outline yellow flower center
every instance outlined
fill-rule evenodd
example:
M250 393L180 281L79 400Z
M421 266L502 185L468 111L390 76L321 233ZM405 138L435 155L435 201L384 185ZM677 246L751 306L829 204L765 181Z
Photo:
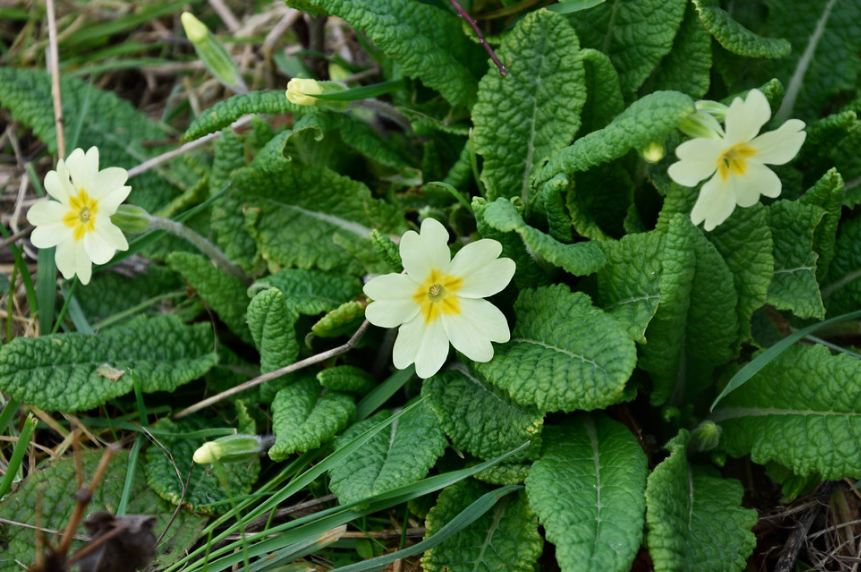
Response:
M95 231L95 221L99 205L97 200L88 195L84 188L80 188L77 195L70 197L68 212L63 216L63 223L67 226L73 229L73 238L80 241L87 233Z
M737 143L722 152L717 161L717 170L722 180L727 181L731 175L744 175L747 169L747 159L756 155L756 150L746 143Z
M463 285L463 278L447 274L434 268L416 290L412 297L413 301L420 306L422 316L426 324L431 323L443 315L459 315L461 310L457 293Z

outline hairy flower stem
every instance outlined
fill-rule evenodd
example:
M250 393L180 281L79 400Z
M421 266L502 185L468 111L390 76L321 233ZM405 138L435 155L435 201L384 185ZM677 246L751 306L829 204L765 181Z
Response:
M149 215L148 219L150 228L154 230L163 230L187 241L193 245L212 260L217 266L242 280L244 284L249 284L251 281L241 268L230 261L220 249L206 238L187 227L181 223L165 218Z
M459 16L468 23L468 24L476 34L480 43L498 69L501 76L506 76L508 72L506 67L501 61L495 52L486 40L477 23L459 3L457 0L450 0L450 4Z

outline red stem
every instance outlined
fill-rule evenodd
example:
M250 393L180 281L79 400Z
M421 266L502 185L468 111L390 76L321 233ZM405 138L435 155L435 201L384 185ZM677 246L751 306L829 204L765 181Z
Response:
M501 61L486 40L477 23L463 8L457 0L450 0L451 5L460 17L466 21L478 37L479 41L491 59L498 69L501 76L506 76L508 72L506 67Z

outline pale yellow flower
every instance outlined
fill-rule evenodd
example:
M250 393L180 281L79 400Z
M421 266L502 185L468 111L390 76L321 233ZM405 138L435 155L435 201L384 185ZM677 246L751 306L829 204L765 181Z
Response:
M297 105L310 106L316 105L318 100L313 96L323 94L323 88L320 83L313 79L293 78L288 83L286 94L288 101Z

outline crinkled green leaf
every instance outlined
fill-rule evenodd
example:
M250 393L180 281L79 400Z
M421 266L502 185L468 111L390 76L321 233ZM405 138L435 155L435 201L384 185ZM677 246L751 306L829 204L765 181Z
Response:
M759 205L748 208L737 208L727 220L708 234L709 239L720 254L733 276L733 282L738 299L736 310L738 322L740 341L749 339L751 318L754 312L764 305L774 269L773 246L772 234L769 226L767 209Z
M357 30L361 30L385 55L395 61L406 76L418 79L428 86L438 91L453 105L467 105L474 100L477 82L473 62L481 61L479 54L480 48L466 37L457 17L452 13L429 4L414 2L410 0L301 0L301 8L309 6L342 18Z
M203 514L216 514L225 512L248 495L257 479L260 468L259 458L253 457L244 460L201 465L195 464L192 459L194 452L209 439L204 437L172 436L161 434L157 436L160 446L152 446L147 450L145 469L147 485L161 497L174 505L180 505L192 511ZM178 422L167 419L161 419L153 425L153 429L173 433L186 433L206 428L209 424L200 418L188 418Z
M140 318L125 326L110 329L97 335L77 333L56 334L33 338L18 337L0 349L0 390L18 400L46 410L70 412L90 409L131 391L136 379L144 392L169 391L200 377L217 363L210 324L185 325L172 315L152 318ZM98 373L104 365L123 373L118 379L110 379Z
M254 342L260 354L260 368L263 373L269 372L286 366L296 361L300 350L295 331L295 323L298 317L297 313L291 308L287 298L279 289L271 288L260 292L254 296L248 306L247 311L247 323Z
M455 448L483 459L490 459L507 452L530 440L534 446L506 460L514 461L532 456L540 447L540 438L543 425L543 415L533 407L516 405L500 390L491 386L463 367L458 367L439 373L423 383L422 393L427 396L430 407L438 417L442 427Z
M825 211L822 221L817 225L814 236L814 250L818 254L816 275L818 280L823 279L827 274L835 252L836 233L841 216L844 193L844 184L840 173L835 169L830 169L820 180L801 197L800 203L816 205Z
M72 514L75 503L76 464L73 457L69 456L43 463L21 483L18 489L0 501L0 518L33 526L40 526L52 530L63 530ZM157 546L156 562L164 565L172 561L195 542L205 523L204 519L184 511L175 514L170 505L158 497L146 484L140 465L133 477L126 514L151 515L157 519L153 531L155 536L161 539ZM22 568L16 561L29 565L35 561L35 533L32 528L6 524L0 530L0 544L7 543L0 552L0 572L21 572ZM87 507L87 515L99 510L115 513L122 496L128 465L128 452L122 451L113 455L101 484L95 491ZM81 466L86 478L93 476L102 454L100 450L88 450L81 453ZM79 540L73 540L71 553L83 546Z
M485 483L497 485L503 485L522 484L527 477L532 465L531 461L522 463L500 463L487 468L475 474L474 478Z
M316 336L324 338L333 338L352 334L357 329L364 319L364 313L366 304L358 301L349 301L330 311L316 322L311 329L312 333Z
M627 235L619 241L608 241L600 243L609 261L597 274L597 299L599 306L622 325L630 337L640 343L645 343L646 328L657 310L660 297L661 257L661 235L656 232Z
M574 183L567 194L567 206L574 229L581 236L595 240L606 240L624 235L624 220L633 202L635 185L627 171L617 164L609 163L574 175ZM545 185L545 189L553 186Z
M861 308L861 259L861 217L856 216L843 222L840 227L835 249L835 255L822 291L828 308L828 314L837 315Z
M254 114L281 114L306 112L308 108L296 105L288 101L284 90L274 90L235 95L225 100L220 101L197 116L183 135L183 140L190 141L220 130L228 126L235 121L245 115Z
M745 570L748 558L757 543L751 529L757 520L757 512L740 506L744 490L736 480L722 478L709 469L691 466L686 458L687 432L683 431L669 443L670 456L658 465L649 477L646 492L647 545L656 572L696 571L701 572L724 572Z
M715 248L703 235L701 230L693 226L685 215L676 214L667 229L663 247L659 307L646 332L648 343L641 347L640 367L651 375L653 387L651 398L653 404L662 404L672 396L681 402L688 399L713 381L713 368L729 360L733 355L738 329L736 318L737 295L733 287L733 276L726 263Z
M557 177L586 170L622 157L632 149L640 149L655 141L662 141L687 116L694 111L694 103L690 97L682 93L670 91L653 92L636 101L605 127L580 138L571 145L551 155L549 162L537 172L534 178L536 183L543 184Z
M574 239L574 235L572 229L572 220L566 205L566 197L567 193L562 189L552 187L548 186L543 188L538 201L533 204L533 208L540 207L540 211L536 208L536 213L541 212L547 220L548 230L549 234L555 239L561 242L568 243Z
M248 300L246 293L246 287L239 278L214 265L210 260L200 255L183 252L174 252L167 257L167 265L181 275L205 302L235 334L246 341L251 341L245 317Z
M657 89L679 91L687 94L694 98L702 98L710 87L710 75L712 63L711 38L698 17L694 4L689 4L683 21L674 41L673 48L661 62L651 79L649 85Z
M501 498L494 508L465 529L424 553L421 561L422 569L428 572L472 572L480 570L504 570L508 572L531 572L536 569L538 559L542 551L542 541L538 531L537 520L527 503L525 494L521 493ZM481 495L493 489L474 480L465 480L443 490L426 519L426 538L430 537Z
M151 120L126 101L77 78L62 76L61 84L65 139L67 144L86 149L94 145L99 148L100 167L115 166L131 168L160 153L161 149L151 144L164 142L169 131L162 125ZM0 68L0 106L10 110L14 119L31 129L54 155L57 151L50 75L41 69ZM132 190L129 201L151 211L163 205L178 193L178 188L190 183L194 179L180 161L172 161L168 169L153 170L137 176L131 181Z
M275 461L282 461L294 453L299 453L311 450L334 438L336 434L345 428L355 413L355 404L352 397L344 394L325 391L314 377L304 377L292 382L277 393L272 404L273 426L276 442L269 450L269 457Z
M393 169L402 170L410 167L409 163L390 143L384 139L367 123L349 114L338 113L321 114L325 126L329 129L335 130L346 145L362 155L380 164Z
M646 456L636 438L625 426L606 417L581 416L568 425L547 428L547 444L541 458L535 462L526 481L528 498L547 534L547 539L555 545L556 560L563 571L592 572L628 572L641 544L645 509L644 495L648 470Z
M772 61L770 69L772 75L780 80L786 88L786 92L775 117L782 121L791 117L808 120L820 117L822 111L835 96L854 91L857 85L861 64L857 55L861 49L861 3L853 0L766 0L769 16L767 27L771 34L787 38L792 45L792 51L787 57Z
M262 256L272 271L289 266L330 270L338 268L357 273L362 271L362 267L349 252L334 242L334 235L339 234L352 243L366 244L370 247L368 236L373 228L386 232L399 232L403 226L403 217L396 206L374 198L365 185L325 168L300 165L296 162L284 162L268 172L250 167L240 170L233 179L234 187L243 195L246 228L255 239Z
M329 470L331 489L341 504L347 504L411 484L425 477L438 458L442 455L447 445L445 436L433 412L423 403L391 424L388 431L380 431L362 447ZM390 412L383 411L350 427L335 443L336 450L390 416Z
M672 48L674 38L683 18L686 0L609 0L598 6L575 13L570 17L584 46L600 50L609 56L619 74L622 90L627 98L631 98L661 60Z
M248 289L248 295L253 296L262 290L273 288L280 290L286 297L290 307L300 314L309 315L315 315L330 311L356 297L361 291L361 283L357 278L342 274L330 273L313 270L295 269L289 268L258 280Z
M361 368L349 365L339 365L324 369L317 374L317 379L323 388L333 391L337 391L351 393L365 393L376 385L376 380L371 375Z
M497 347L494 359L487 363L478 363L474 366L482 376L493 384L506 390L514 401L522 405L534 405L543 411L565 411L598 409L620 401L623 397L626 382L633 370L636 360L635 344L617 321L591 304L589 297L581 293L571 293L564 284L523 290L515 303L516 320L510 343Z
M803 318L824 318L825 310L816 278L818 254L814 250L814 234L826 211L816 206L796 201L781 200L773 204L768 210L768 222L772 232L774 244L774 275L768 290L767 302L779 309L788 310L797 316Z
M518 196L526 200L529 194L530 175L549 155L567 145L580 127L580 111L586 99L584 71L577 35L565 17L545 10L528 13L504 39L499 52L500 58L508 64L508 73L502 77L494 66L490 68L480 83L477 102L473 112L475 151L484 157L482 176L489 198Z
M761 36L753 32L738 22L727 12L721 8L718 0L693 0L700 22L723 48L737 55L753 58L783 58L790 54L792 47L787 40L780 38L770 38Z
M508 199L500 198L486 206L483 212L484 221L494 229L504 232L516 232L530 251L555 266L560 267L572 274L580 276L594 273L606 263L606 258L599 244L595 242L582 242L571 244L564 244L525 223L515 207Z
M778 462L799 475L819 474L824 479L833 480L861 474L861 397L861 361L847 354L831 355L824 346L797 346L787 350L744 384L722 400L712 416L723 428L722 448L734 456L749 454L756 463Z
M580 50L584 65L587 90L587 98L582 112L583 132L587 133L606 126L616 116L624 110L624 99L621 92L618 74L608 56L601 51L589 48L585 48Z
M167 301L158 302L157 298L172 291L178 291L183 286L177 274L165 267L150 264L144 272L131 277L115 272L100 272L94 274L90 283L84 288L78 288L74 295L89 322L94 325L107 318L145 303L153 300L153 305L147 308L143 312L156 312L163 308ZM118 324L127 323L126 319L118 322Z

